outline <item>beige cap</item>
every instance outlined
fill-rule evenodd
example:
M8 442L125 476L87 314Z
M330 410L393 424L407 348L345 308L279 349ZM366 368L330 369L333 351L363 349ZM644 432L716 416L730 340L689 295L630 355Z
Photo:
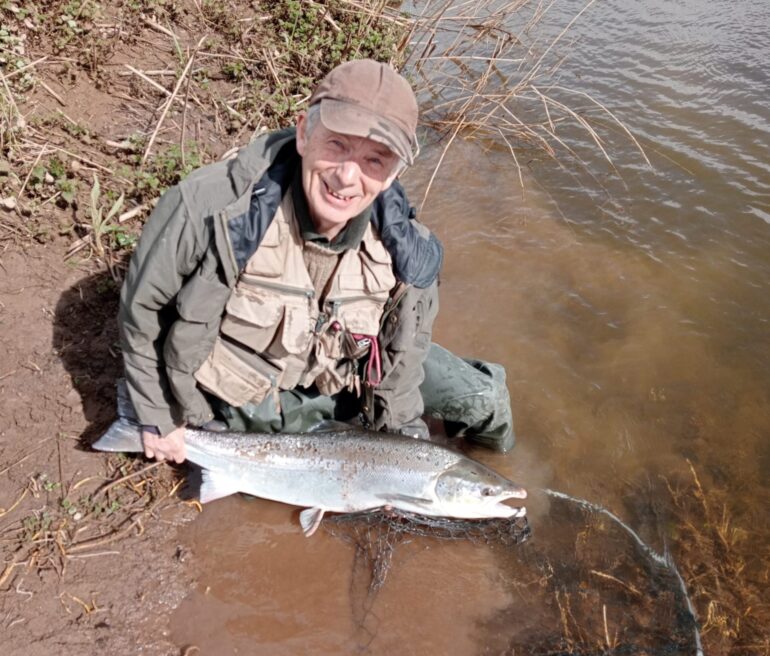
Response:
M418 112L417 102L410 84L389 65L367 59L345 62L332 70L320 83L310 98L309 105L321 102L320 117L325 128L339 133L370 138L387 146L410 166L419 152L416 135Z

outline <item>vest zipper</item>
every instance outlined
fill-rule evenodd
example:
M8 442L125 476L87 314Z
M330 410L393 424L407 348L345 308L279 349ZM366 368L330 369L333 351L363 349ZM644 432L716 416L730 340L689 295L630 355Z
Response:
M336 316L338 310L340 306L351 302L364 301L362 300L377 301L370 295L359 295L361 296L349 297L343 299L331 300L326 300L326 305L330 306L331 308L330 316Z
M243 273L242 272L241 277L246 280L251 279L251 284L265 287L271 289L295 295L304 296L309 300L312 300L315 296L315 290L308 290L278 283L267 282L260 278L257 280L258 277L251 274Z

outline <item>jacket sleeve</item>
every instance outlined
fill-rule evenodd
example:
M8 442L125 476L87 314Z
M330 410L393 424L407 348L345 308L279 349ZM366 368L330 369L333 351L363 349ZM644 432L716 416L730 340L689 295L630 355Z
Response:
M426 229L420 229L420 225L415 221L416 211L410 204L403 186L396 180L387 190L378 196L374 203L371 220L393 260L394 270L399 280L419 288L427 288L437 280L443 260L443 247L435 235Z
M379 338L382 362L382 380L376 388L369 388L366 409L370 423L374 429L398 432L415 437L428 437L427 427L421 418L424 411L423 399L419 388L424 379L423 365L431 345L432 326L438 310L438 282L434 282L425 288L409 286L385 317Z
M176 296L188 276L194 271L210 240L210 225L204 221L191 222L179 187L173 187L162 196L143 229L138 246L132 257L128 273L122 288L118 321L128 390L139 421L143 424L157 426L163 436L182 423L182 417L169 387L162 355L165 335L176 317L175 306Z

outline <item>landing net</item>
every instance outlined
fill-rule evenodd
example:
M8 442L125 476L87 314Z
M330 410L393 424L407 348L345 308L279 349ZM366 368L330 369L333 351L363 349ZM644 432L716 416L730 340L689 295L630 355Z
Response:
M362 574L362 570L368 571L371 577L368 586L369 595L376 593L385 582L396 546L400 543L410 541L414 536L447 540L464 540L491 545L512 546L526 541L532 533L526 517L508 518L466 519L427 516L400 510L389 510L377 509L365 512L326 516L321 525L330 534L353 544L356 550L354 573Z

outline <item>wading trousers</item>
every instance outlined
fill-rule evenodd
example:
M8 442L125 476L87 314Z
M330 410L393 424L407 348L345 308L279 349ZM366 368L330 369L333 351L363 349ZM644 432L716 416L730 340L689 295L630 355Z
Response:
M508 451L514 444L514 436L510 400L505 381L505 371L501 365L461 358L431 342L423 366L424 378L419 388L424 404L424 416L443 420L447 437L462 436L469 441L500 452ZM279 392L279 404L271 396L259 404L248 404L236 408L216 399L212 400L217 417L233 430L252 432L297 432L309 430L323 420L352 421L361 414L361 400L346 390L332 396L323 396L313 387ZM427 437L427 429L420 417L400 428L400 432L418 437Z

